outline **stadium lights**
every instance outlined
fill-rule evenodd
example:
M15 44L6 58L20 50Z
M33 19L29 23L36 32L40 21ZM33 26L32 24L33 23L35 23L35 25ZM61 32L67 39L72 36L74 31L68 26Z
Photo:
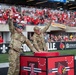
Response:
M36 3L37 4L41 4L46 2L48 1L44 1Z
M28 2L35 1L33 0L27 0L29 1L25 1Z
M61 8L63 6L60 6L56 8Z
M73 4L68 4L68 6L71 6Z
M69 8L69 9L73 9L76 8L76 6L74 7Z

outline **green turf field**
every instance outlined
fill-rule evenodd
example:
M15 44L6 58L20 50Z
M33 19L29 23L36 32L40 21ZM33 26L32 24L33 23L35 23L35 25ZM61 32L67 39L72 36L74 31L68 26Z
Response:
M61 55L72 54L70 55L75 55L76 57L76 49L74 50L53 50L50 52L55 51L61 52L60 53ZM7 54L0 54L0 63L4 63L9 61L8 60L9 55ZM25 55L31 55L33 53L31 52L26 52Z

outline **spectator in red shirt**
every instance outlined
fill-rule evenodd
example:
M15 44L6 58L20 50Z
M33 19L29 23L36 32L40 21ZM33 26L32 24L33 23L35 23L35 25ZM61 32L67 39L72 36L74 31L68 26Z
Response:
M34 21L34 25L38 25L40 21L39 18L36 18Z
M2 36L0 34L0 44L4 43L3 42Z
M29 16L27 16L27 24L30 25L31 25L31 17Z

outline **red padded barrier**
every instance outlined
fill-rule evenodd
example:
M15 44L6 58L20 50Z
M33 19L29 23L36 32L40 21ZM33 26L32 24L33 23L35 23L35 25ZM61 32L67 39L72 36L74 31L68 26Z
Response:
M33 56L47 56L45 57L50 56L59 56L61 54L58 52L37 52L33 54L35 55Z

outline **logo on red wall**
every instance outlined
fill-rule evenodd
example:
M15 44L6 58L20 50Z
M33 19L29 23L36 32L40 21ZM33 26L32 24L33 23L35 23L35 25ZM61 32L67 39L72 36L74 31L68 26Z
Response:
M68 65L66 61L62 61L60 62L56 62L55 65L58 69L58 72L56 72L56 75L69 75L67 74L69 69Z
M61 42L59 47L61 48L59 49L64 49L65 47L64 43Z
M55 75L68 75L68 70L69 72L70 68L67 63L66 61L63 61L59 62L55 62L55 68L50 69L49 68L48 73L55 73Z
M38 67L38 62L28 62L28 66L30 70L28 70L28 75L38 75L38 73L41 73L41 69L39 68Z

